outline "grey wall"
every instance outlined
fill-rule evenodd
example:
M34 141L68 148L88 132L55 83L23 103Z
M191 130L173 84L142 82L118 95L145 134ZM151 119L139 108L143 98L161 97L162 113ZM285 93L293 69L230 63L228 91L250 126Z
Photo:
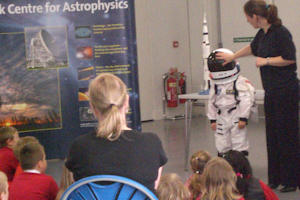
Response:
M195 92L199 91L203 82L203 66L201 43L202 45L202 30L203 10L206 9L207 13L209 31L212 48L216 48L218 42L217 40L218 36L216 24L216 0L135 0L138 55L139 80L140 88L141 114L142 120L155 119L163 119L163 109L162 100L163 92L162 75L167 72L170 67L177 67L179 71L187 73L187 84L188 92ZM176 108L167 109L166 114L171 116L183 113L183 104ZM172 48L172 42L174 40L179 41L179 48Z
M254 37L258 30L254 29L246 20L243 10L243 6L246 1L242 0L228 0L224 1L221 1L221 16L222 38L224 47L231 49L235 51L250 43L233 43L233 37ZM282 19L285 26L289 29L293 36L293 39L297 49L297 57L298 73L300 72L299 68L300 64L300 56L299 52L300 46L300 29L297 27L300 27L300 11L299 13L300 5L300 0L274 0L275 5L278 7L279 15ZM242 58L238 60L241 65L241 73L250 79L251 81L257 89L262 89L262 87L259 72L255 65L255 59L252 55L246 58Z
M211 45L211 50L218 48L220 29L223 46L235 51L250 43L233 43L233 37L245 37L254 36L257 31L250 26L247 22L243 12L243 5L246 1L245 0L135 0L138 58L141 110L142 120L155 119L163 119L163 109L162 100L163 92L162 75L167 72L170 67L177 67L179 71L186 72L188 78L187 83L188 92L199 92L203 83L202 35L202 29L203 13L205 9L207 14L209 33L209 38ZM300 0L272 0L279 6L279 13L284 23L292 33L297 50L298 66L300 66L300 56L299 52L300 46L300 11ZM257 89L262 89L259 72L255 65L254 57L242 58L238 60L241 64L242 74L249 78ZM183 104L177 108L167 109L166 114L169 115L183 114ZM218 20L217 6L218 1L220 2L221 27L218 27ZM179 41L179 48L173 48L171 42L175 40Z
M293 37L293 40L296 46L298 74L298 78L299 77L300 71L300 0L273 0L276 6L277 5L278 6L279 16L282 20L284 25L289 29Z
M254 37L257 30L253 29L249 23L246 20L243 10L243 6L245 1L239 0L240 1L234 0L228 0L224 1L221 1L221 19L222 39L224 47L233 50L231 51L236 51L250 43L233 43L233 37ZM256 67L254 57L250 56L251 57L242 58L238 60L241 66L241 73L249 79L253 83L254 87L259 89L262 88L260 78L259 71Z
M186 72L187 76L190 77L190 59L189 55L190 55L187 12L187 1L179 0L136 0L136 17L138 56L138 62L140 86L141 110L142 120L146 120L152 118L157 119L162 118L162 102L163 92L162 75L167 72L170 67L177 67L179 71ZM172 48L172 41L179 41L179 48ZM170 112L181 112L173 108ZM188 85L192 84L190 78L188 80Z

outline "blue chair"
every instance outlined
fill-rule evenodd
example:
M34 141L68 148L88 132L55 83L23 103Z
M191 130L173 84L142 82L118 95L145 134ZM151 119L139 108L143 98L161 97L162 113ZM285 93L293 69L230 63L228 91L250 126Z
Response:
M158 200L158 198L147 188L141 184L128 178L112 175L96 175L81 179L72 184L63 194L60 200ZM100 185L100 182L112 182L112 184L106 185Z

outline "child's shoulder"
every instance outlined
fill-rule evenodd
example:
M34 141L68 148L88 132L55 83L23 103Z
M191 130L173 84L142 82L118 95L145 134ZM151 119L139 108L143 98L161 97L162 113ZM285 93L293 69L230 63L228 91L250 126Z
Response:
M43 173L41 174L40 174L42 178L46 181L51 182L55 182L54 178L51 176Z
M254 88L251 82L245 77L240 75L237 80L236 87L239 90L247 90L245 91L251 90L251 91L253 90L254 92Z
M12 152L14 151L10 148L5 146L6 147L1 147L0 150L0 152Z
M8 147L3 147L1 148L0 149L0 155L1 157L5 157L6 159L11 157L15 157L15 156L12 149Z
M23 180L26 179L33 182L37 181L41 183L44 182L42 183L51 182L55 182L54 178L52 176L42 173L34 173L24 172L18 176L19 178Z
M237 80L237 83L241 83L246 82L247 84L251 84L251 83L248 78L247 78L244 76L240 75Z

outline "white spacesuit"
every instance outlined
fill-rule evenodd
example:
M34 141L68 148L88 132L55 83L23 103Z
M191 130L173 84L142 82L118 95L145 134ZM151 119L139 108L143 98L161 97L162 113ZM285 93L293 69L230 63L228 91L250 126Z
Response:
M251 109L255 102L254 95L255 90L247 78L239 75L240 70L238 64L234 61L223 66L222 65L223 61L215 58L215 53L220 52L233 53L227 49L217 49L211 53L208 59L208 66L212 82L210 89L208 104L208 111L207 115L211 123L215 130L215 140L216 146L219 156L220 156L230 150L235 150L240 151L247 155L248 154L249 142L247 136L246 124L250 115Z

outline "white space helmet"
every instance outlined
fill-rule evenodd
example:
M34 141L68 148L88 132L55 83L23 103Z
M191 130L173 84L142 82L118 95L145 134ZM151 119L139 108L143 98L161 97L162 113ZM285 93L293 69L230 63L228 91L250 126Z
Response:
M224 61L225 60L216 59L216 55L218 52L222 52L232 54L234 53L231 50L223 48L222 48L214 50L211 54L210 52L210 54L207 61L209 72L210 70L210 76L213 82L217 84L223 84L231 82L235 80L236 80L239 75L240 69L239 64L234 61L228 63L224 66L222 65Z

